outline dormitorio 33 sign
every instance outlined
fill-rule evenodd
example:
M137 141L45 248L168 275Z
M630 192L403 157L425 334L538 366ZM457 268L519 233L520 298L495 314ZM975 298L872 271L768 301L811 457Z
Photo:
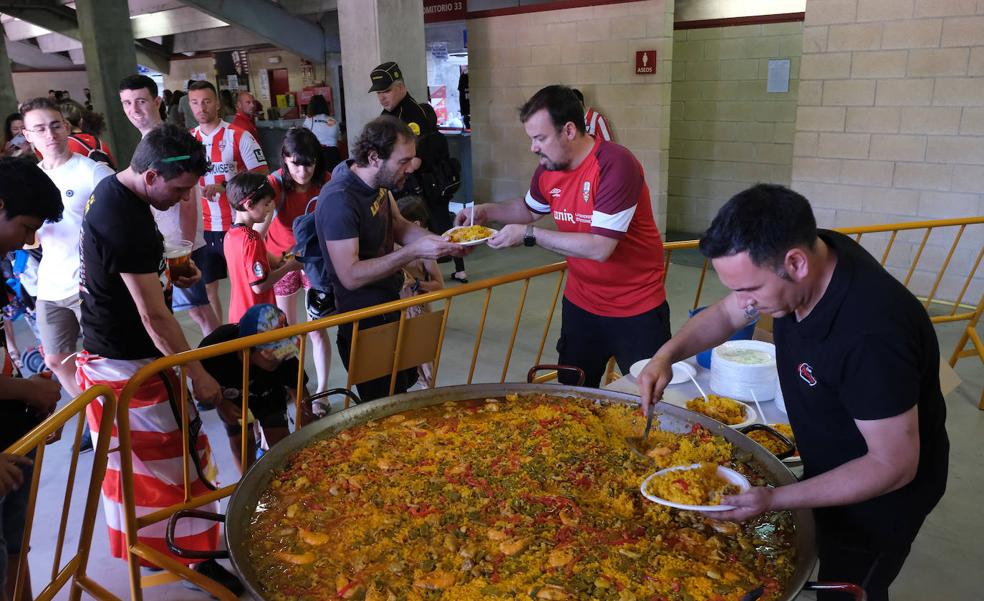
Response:
M635 73L638 74L650 75L656 73L656 50L636 51L636 68Z
M423 7L425 23L464 19L466 16L467 8L465 0L423 0L424 8Z

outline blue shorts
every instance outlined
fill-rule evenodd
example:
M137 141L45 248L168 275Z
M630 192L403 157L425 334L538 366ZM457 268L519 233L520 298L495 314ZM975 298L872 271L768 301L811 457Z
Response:
M193 257L202 274L202 279L206 285L218 280L226 279L228 275L224 251L224 237L226 232L204 231L204 239L207 245L198 250L202 252L197 258L193 252Z
M174 286L172 292L172 310L175 312L187 310L194 307L208 305L209 301L205 287L204 276L198 282L189 288L182 288ZM207 252L206 247L202 247L193 251L191 257L200 270Z

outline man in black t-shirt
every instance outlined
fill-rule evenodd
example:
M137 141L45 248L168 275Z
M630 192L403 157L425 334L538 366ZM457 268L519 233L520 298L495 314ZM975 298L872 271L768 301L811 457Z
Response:
M160 357L191 349L170 309L165 292L171 286L192 287L202 275L190 260L191 276L160 278L165 271L163 240L151 212L151 206L164 212L179 202L189 202L207 163L204 148L188 132L172 124L161 124L146 134L139 143L127 169L100 182L86 207L81 236L82 266L80 276L82 303L83 349L78 358L78 376L85 389L102 383L118 394L138 370ZM165 370L143 382L133 394L131 428L136 435L131 437L132 458L144 481L154 479L153 485L137 486L128 502L147 508L159 509L184 501L184 453L194 462L191 486L195 495L208 491L211 451L194 406L190 401L184 409L191 419L189 449L183 448L179 386L183 385L173 370ZM124 516L120 471L108 470L103 483L103 496L112 554L125 558L127 535L116 528ZM225 420L233 421L239 417L239 406L223 400L218 384L197 361L185 365L195 398L203 404L214 404ZM193 517L193 524L185 524L180 547L214 550L219 545L218 527ZM200 562L171 555L175 560L194 565L196 570L240 594L242 584L213 560ZM164 553L170 553L161 533L140 531L140 541ZM94 402L89 408L89 425L96 437L98 408Z
M770 510L813 509L817 527L821 580L851 582L864 587L871 601L887 601L889 585L900 571L924 519L941 498L946 487L949 445L945 427L945 407L939 383L939 350L935 332L923 305L858 244L840 233L818 229L807 199L783 186L761 184L735 195L720 211L699 243L702 253L710 259L722 283L734 292L691 319L654 357L639 378L644 407L649 410L672 377L671 363L721 343L761 312L773 315L778 373L790 421L804 464L804 480L777 488L761 487L721 500L738 508L714 515L718 519L745 520ZM826 600L831 593L820 593L817 598Z
M433 259L448 255L464 255L463 247L450 243L403 219L390 191L401 186L420 162L415 156L414 134L407 125L392 117L384 116L369 122L351 148L353 158L336 166L329 182L322 188L316 210L316 229L335 294L338 311L344 312L397 300L403 281L401 270L404 265L417 259ZM363 402L388 395L390 377L386 376L357 385L358 391ZM352 326L346 323L338 328L337 346L344 364L348 369ZM360 321L360 330L397 320L400 316L396 312ZM416 378L416 368L403 371L397 378L396 392L404 392Z
M60 191L35 162L25 158L0 158L0 256L35 242L35 234L44 222L57 222L62 218L63 206ZM61 395L61 385L40 376L24 379L8 352L2 307L7 303L6 289L0 289L0 449L5 449L29 432L54 410ZM4 590L7 567L18 565L30 487L22 485L30 481L32 460L22 456L0 454L0 591Z
M299 368L297 343L293 337L253 347L250 353L249 410L259 423L270 449L289 434L287 405L294 397ZM238 324L226 324L219 327L202 340L200 348L287 326L287 316L272 304L257 304L247 310ZM224 399L241 406L242 396L243 364L240 353L236 352L202 360L203 367L221 385ZM242 455L241 420L224 422L232 451L242 471L244 467ZM313 420L309 401L303 401L299 427ZM255 439L249 435L245 466L249 467L255 454ZM307 374L303 381L307 384Z

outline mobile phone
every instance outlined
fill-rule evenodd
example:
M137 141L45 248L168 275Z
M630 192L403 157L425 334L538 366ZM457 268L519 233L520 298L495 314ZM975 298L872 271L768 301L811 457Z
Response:
M26 142L26 139L23 133L20 133L10 140L9 144L16 146L20 146Z

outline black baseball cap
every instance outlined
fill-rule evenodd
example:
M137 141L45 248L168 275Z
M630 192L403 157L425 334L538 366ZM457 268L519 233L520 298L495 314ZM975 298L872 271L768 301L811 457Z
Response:
M369 93L385 91L396 81L403 81L403 76L402 71L396 62L390 61L381 64L372 70L370 77L372 84Z

